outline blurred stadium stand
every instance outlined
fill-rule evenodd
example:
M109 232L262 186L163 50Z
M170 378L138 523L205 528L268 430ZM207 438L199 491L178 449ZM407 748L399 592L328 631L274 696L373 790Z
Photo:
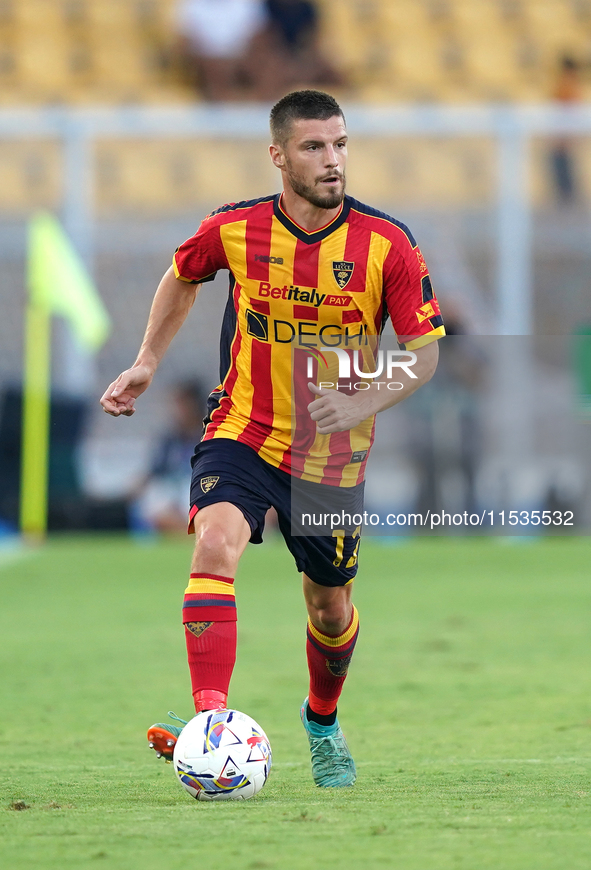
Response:
M44 0L3 0L0 4L0 62L1 102L6 105L30 103L146 102L166 102L183 98L183 89L174 78L171 61L174 34L170 20L173 3L168 0L122 0L59 0L49 3Z
M568 52L583 65L582 90L587 99L591 96L591 0L337 0L319 0L325 53L351 84L340 96L360 103L439 102L456 105L481 101L546 101L553 92L561 56ZM182 79L182 69L176 62L173 0L0 0L0 107L31 105L180 105L195 101L194 89ZM238 187L261 191L258 148L245 144L244 153L228 158L232 143L200 142L200 160L195 160L193 141L107 141L97 143L98 206L174 212L198 198L203 201L231 198ZM491 173L486 141L465 143L461 147L409 138L394 143L386 140L358 144L369 157L354 168L367 190L380 189L383 168L394 173L402 201L433 197L467 207L489 194ZM61 165L55 142L0 142L0 209L26 210L33 206L58 207ZM543 146L533 162L534 196L539 200L553 195ZM580 186L591 192L591 148L581 148L577 157Z
M325 53L353 86L358 99L385 102L407 101L542 100L550 93L557 56L567 51L588 63L591 37L591 0L318 0ZM171 103L194 99L192 88L182 80L182 68L175 57L175 0L0 0L0 104L45 103Z
M48 208L61 215L79 248L88 258L114 324L113 335L99 356L92 400L116 374L132 362L140 341L153 292L177 245L195 231L202 216L218 204L275 192L280 182L266 156L265 106L254 131L247 130L248 106L239 138L219 131L183 134L165 119L143 125L134 114L136 105L157 116L160 111L199 112L200 106L175 57L174 0L0 0L0 264L3 280L0 326L0 389L21 379L26 220L34 208ZM383 208L408 223L420 241L441 297L464 305L468 332L495 333L498 274L499 202L515 193L501 187L499 142L478 124L461 135L423 135L420 124L394 131L385 121L380 134L380 107L401 104L424 107L429 118L443 126L458 107L502 105L545 104L553 93L560 59L567 52L581 63L582 112L591 95L591 0L320 0L324 52L349 84L336 93L353 117L355 106L376 107L373 131L356 122L350 148L349 190L354 196ZM532 135L526 164L532 212L522 213L523 262L519 267L533 290L533 328L538 335L568 334L591 321L591 221L591 159L590 126L571 139L578 196L567 208L557 201L548 161L554 134ZM158 432L165 428L165 386L199 372L205 384L216 384L218 328L227 290L226 277L204 288L199 304L169 352L156 381L133 419L113 421L97 409L90 414L78 456L81 486L96 499L122 497L142 475ZM568 354L552 342L537 347L553 388L568 394ZM88 111L105 106L105 132L77 140L71 135L82 117L68 110ZM48 106L55 112L46 135L29 133ZM61 325L56 324L54 383L60 388ZM79 191L78 206L69 209L63 194L68 185ZM565 449L544 434L544 449L561 456ZM26 113L9 117L10 135L3 135L5 120L13 110ZM75 144L64 150L62 136Z
M582 88L585 98L591 97L591 0L337 0L319 0L325 54L351 85L339 96L360 103L438 102L455 105L483 101L545 101L553 93L560 57L567 53L582 62ZM0 0L0 107L31 105L182 105L196 100L194 88L185 82L177 58L173 0ZM227 156L233 145L201 142L201 160L195 160L194 142L170 141L110 141L97 143L97 173L99 204L104 208L136 208L172 212L192 202L232 198L238 186L261 190L258 152L247 144L238 159ZM452 205L470 206L488 194L491 169L486 142L473 141L459 148L409 137L395 143L385 140L362 144L369 157L355 167L357 175L364 171L365 190L381 189L381 171L386 166L396 177L401 199L444 198ZM25 210L38 205L57 207L62 166L55 142L0 142L0 209ZM545 150L540 147L533 166L534 195L539 200L552 195ZM591 148L578 149L578 183L591 192Z

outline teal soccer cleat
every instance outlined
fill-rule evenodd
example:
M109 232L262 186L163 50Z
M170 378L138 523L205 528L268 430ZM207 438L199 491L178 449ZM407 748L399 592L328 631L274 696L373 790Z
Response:
M301 708L301 719L308 736L311 753L312 772L313 778L317 786L327 788L352 786L356 780L356 767L337 719L333 726L322 726L308 720L306 714L308 703L307 697Z

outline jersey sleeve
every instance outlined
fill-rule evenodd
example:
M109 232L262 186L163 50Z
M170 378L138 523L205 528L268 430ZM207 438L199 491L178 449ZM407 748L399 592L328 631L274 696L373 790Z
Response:
M418 348L445 335L445 330L438 303L434 293L426 263L418 246L413 246L405 235L403 242L392 245L384 264L384 290L385 302L400 345L402 349L411 350Z
M203 220L196 234L190 238L177 248L173 256L173 266L176 277L188 283L203 283L213 280L218 270L228 268L228 264L220 234L220 223L210 216Z

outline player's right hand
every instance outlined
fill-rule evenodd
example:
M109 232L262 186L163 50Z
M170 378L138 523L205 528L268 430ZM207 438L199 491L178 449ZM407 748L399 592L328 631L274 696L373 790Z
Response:
M135 399L147 389L151 382L153 374L146 366L138 365L121 373L117 379L111 383L101 398L100 402L105 412L115 417L122 416L131 416L135 411Z

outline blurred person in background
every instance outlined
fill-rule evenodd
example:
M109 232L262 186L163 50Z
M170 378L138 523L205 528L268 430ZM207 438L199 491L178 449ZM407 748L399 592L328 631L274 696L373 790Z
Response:
M199 383L195 381L186 381L178 384L173 388L170 401L170 426L161 438L155 450L150 470L144 481L138 488L135 499L130 506L131 527L138 531L151 531L186 534L187 524L187 492L190 485L191 473L190 461L196 445L201 440L205 407L203 392Z
M566 136L554 140L550 155L550 161L551 171L555 193L560 203L565 205L573 203L578 198L577 181L577 176L572 139ZM566 106L578 104L583 98L580 64L573 57L566 55L561 58L559 72L555 87L552 95L554 100Z
M411 438L408 447L418 478L418 497L414 509L425 513L429 510L472 513L477 508L476 479L479 462L482 456L483 439L480 423L479 399L484 383L486 360L480 348L468 333L460 306L449 299L444 307L447 341L441 344L438 369L433 380L408 399L404 408L409 414Z
M180 50L183 62L190 80L207 100L214 101L234 100L250 96L257 99L257 94L252 92L253 85L246 70L249 65L249 53L254 50L254 40L263 31L268 19L263 0L180 0L177 10L177 27L181 40Z
M265 4L269 20L268 28L271 50L275 53L277 70L274 75L267 80L274 89L273 96L283 88L287 89L297 85L340 86L344 84L343 76L332 67L323 55L319 45L319 32L320 18L316 3L311 0L266 0Z

